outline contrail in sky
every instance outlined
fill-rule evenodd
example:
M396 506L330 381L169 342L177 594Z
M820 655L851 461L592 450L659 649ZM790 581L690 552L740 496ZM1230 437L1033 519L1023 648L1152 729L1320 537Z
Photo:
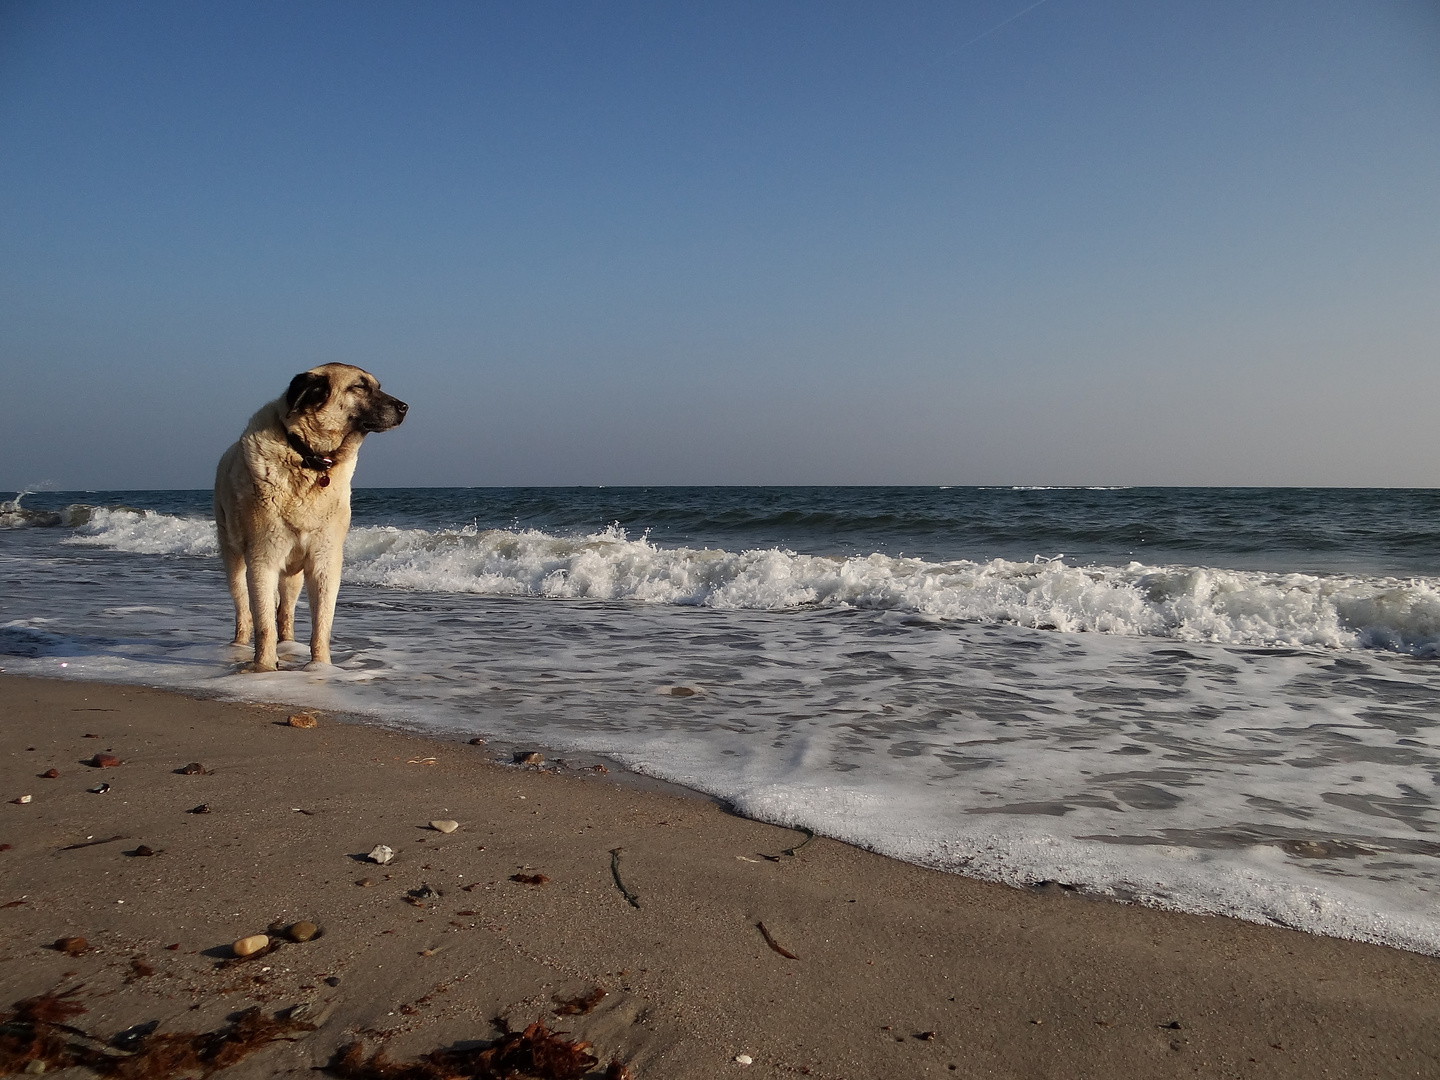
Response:
M1012 22L1045 3L1048 0L1035 0L1037 1L980 34L955 47L951 52L957 52L972 45L994 33Z

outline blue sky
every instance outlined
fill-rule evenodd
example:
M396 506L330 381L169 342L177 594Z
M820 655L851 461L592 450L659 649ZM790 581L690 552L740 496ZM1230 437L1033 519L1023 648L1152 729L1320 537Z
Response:
M306 367L339 359L369 368L413 408L404 427L367 442L356 481L365 485L775 483L1440 484L1440 4L1410 0L891 3L365 3L10 3L0 15L0 487L203 487L251 412Z

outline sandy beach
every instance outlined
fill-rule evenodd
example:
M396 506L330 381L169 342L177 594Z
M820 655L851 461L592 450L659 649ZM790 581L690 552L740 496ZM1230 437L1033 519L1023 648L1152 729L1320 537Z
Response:
M264 1046L225 1076L305 1076L354 1041L403 1062L444 1047L488 1042L537 1020L593 1045L596 1077L615 1059L639 1078L800 1075L867 1080L902 1077L1429 1076L1440 1074L1440 959L1222 919L1179 915L1080 897L1057 885L1022 891L917 868L817 837L738 818L706 800L642 789L578 765L503 766L486 747L421 738L320 715L314 728L290 727L292 708L197 700L146 688L1 676L0 965L3 1004L78 986L75 1027L102 1038L155 1021L158 1034L215 1030L252 1005L314 1026ZM230 961L232 941L301 921L317 923L320 935L241 963ZM379 844L396 852L388 866L365 858ZM75 936L86 942L74 957L53 946ZM448 835L428 823L459 822ZM123 763L96 767L97 753Z

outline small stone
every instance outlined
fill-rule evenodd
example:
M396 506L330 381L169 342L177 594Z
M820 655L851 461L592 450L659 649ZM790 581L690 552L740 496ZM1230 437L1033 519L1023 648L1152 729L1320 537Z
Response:
M308 942L317 936L320 932L320 927L313 922L301 921L293 924L289 927L287 932L292 941L299 942Z
M85 938L77 936L63 937L54 942L53 948L73 957L82 955L88 950L89 946Z
M36 1058L30 1060L26 1065L22 1072L26 1075L40 1075L45 1073L47 1068L47 1064L43 1059Z
M122 762L117 756L107 753L97 753L89 760L88 764L93 767L98 768L109 768L121 766Z
M324 979L324 982L331 987L336 987L341 983L339 977L332 976Z
M372 879L367 877L356 881L355 884L360 887L367 887L365 888L373 887L375 883Z
M387 845L379 844L368 853L367 858L373 862L381 865L385 865L389 863L394 859L396 854L394 850Z
M598 764L598 763L590 767L592 771L599 774L608 774L608 768L603 764Z
M303 712L289 716L288 721L288 725L293 728L307 729L316 727L318 722L314 715L307 712Z
M157 853L153 849L146 845L140 845L134 850L134 855L138 857L148 857L153 856Z
M432 820L429 824L432 829L446 834L454 832L459 826L459 822L452 820Z
M669 695L673 697L687 697L696 695L697 691L689 686L677 686L669 687Z
M41 778L51 779L58 778L60 774L58 770L54 768L51 768L41 774L40 773Z
M27 794L18 797L11 802L22 805L31 803L33 799L33 795Z
M207 771L201 763L197 762L192 762L175 771L181 775L203 775Z
M111 786L107 783L102 783L86 790L90 793L97 794L105 794L110 790Z
M186 812L193 814L207 814L211 812L210 804L200 804Z
M527 765L540 765L544 763L545 759L543 755L538 752L532 751L530 752L523 752L516 754L514 760L516 764Z
M735 1056L734 1061L741 1066L748 1066L753 1064L753 1058L744 1052Z
M232 951L236 957L245 957L250 956L268 947L270 940L266 934L257 934L242 938L233 943Z
M916 1038L920 1040L929 1042L934 1041L937 1037L937 1032L933 1031L925 1031L917 1034Z
M480 746L485 745L486 740L480 737L476 737L469 740L469 745L476 746Z

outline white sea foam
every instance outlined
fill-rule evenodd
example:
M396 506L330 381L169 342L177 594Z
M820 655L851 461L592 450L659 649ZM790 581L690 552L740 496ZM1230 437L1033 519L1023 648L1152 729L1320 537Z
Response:
M74 545L103 547L131 553L205 556L219 553L214 523L206 519L182 517L145 510L90 507L72 507L67 511L79 527L67 542Z
M938 563L881 554L846 557L808 555L773 547L742 551L660 547L616 527L571 538L532 530L440 530L358 527L347 541L345 579L353 583L416 591L565 599L620 600L737 610L783 610L839 607L892 610L956 620L1011 624L1032 628L1238 645L1376 649L1429 657L1440 655L1440 579L1282 573L1178 566L1071 566L1061 559ZM147 554L211 555L218 549L212 522L142 511L95 509L69 542Z
M787 552L666 549L613 529L574 538L529 531L354 529L336 632L335 669L302 672L303 650L280 672L239 676L210 522L113 510L92 515L60 559L47 530L8 534L0 548L0 653L7 671L167 686L358 713L426 729L481 735L496 744L604 754L637 770L720 796L754 818L807 828L910 861L1018 885L1051 879L1156 906L1226 914L1440 954L1440 801L1433 796L1440 755L1440 668L1415 656L1434 602L1433 581L1247 573L1184 567L1078 567L1052 562L939 563L880 556L826 559ZM1284 635L1336 648L1255 649ZM566 597L631 603L513 603L509 597ZM695 695L656 692L680 685Z

